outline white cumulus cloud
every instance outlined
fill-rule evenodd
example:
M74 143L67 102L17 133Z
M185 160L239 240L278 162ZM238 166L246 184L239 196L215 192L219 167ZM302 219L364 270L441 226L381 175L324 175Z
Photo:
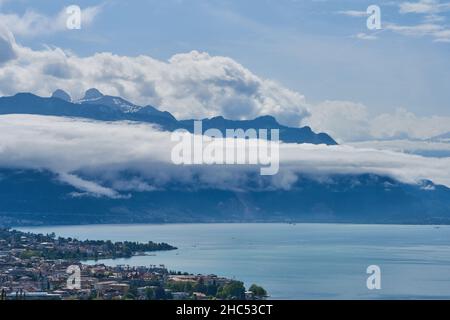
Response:
M273 81L260 78L235 61L227 57L215 56L195 51L188 53L175 55L167 62L154 59L148 56L127 57L106 53L100 53L87 57L79 57L58 48L49 48L39 51L17 45L16 50L18 57L0 68L0 95L10 95L20 92L31 92L45 96L60 87L79 99L87 88L96 87L106 94L122 96L142 105L152 104L170 112L180 118L198 118L222 115L231 119L250 119L260 115L272 115L285 124L298 126L301 120L308 112L304 96L294 91L288 89Z
M314 104L308 103L305 97L300 93L271 80L259 77L231 58L220 56L212 56L207 53L195 51L173 55L167 62L143 55L133 57L121 56L106 52L85 57L81 57L60 48L48 47L41 50L35 50L22 46L16 42L12 33L0 23L0 95L13 95L19 92L29 92L48 97L55 89L63 89L70 93L75 99L83 96L86 89L95 87L106 94L123 97L141 105L153 105L162 110L167 110L180 119L204 118L222 115L227 118L240 120L253 118L263 115L273 115L283 124L291 126L309 125L315 130L329 133L340 141L349 141L365 139L390 139L402 135L414 138L427 138L450 131L450 122L448 117L418 117L411 113L402 111L376 116L369 115L367 108L363 105L352 102L330 101ZM444 39L447 35L441 30L438 37Z

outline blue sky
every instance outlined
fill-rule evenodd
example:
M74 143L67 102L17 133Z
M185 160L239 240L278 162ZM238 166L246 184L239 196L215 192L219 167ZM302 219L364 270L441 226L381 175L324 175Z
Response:
M343 1L309 0L248 0L242 1L216 0L78 1L54 1L50 0L30 1L6 1L2 5L1 11L5 14L14 14L21 16L27 11L33 10L49 17L55 16L67 5L76 4L83 8L101 4L101 10L90 25L79 31L44 32L31 35L15 34L17 43L37 50L49 45L68 49L82 56L89 56L97 52L112 52L116 54L134 56L144 54L159 59L165 60L178 53L194 50L205 51L210 54L231 57L259 76L275 80L287 87L305 95L310 102L318 102L326 100L344 100L365 104L372 114L391 112L400 106L420 116L450 116L450 43L441 41L434 31L421 32L420 26L433 25L445 34L449 29L450 8L429 0L422 0L425 6L411 6L409 13L401 12L402 1L379 1L349 0ZM383 31L374 33L366 28L366 17L356 17L347 11L364 11L371 3L381 6ZM395 28L391 25L414 27L410 29ZM377 39L361 39L361 35L366 35Z

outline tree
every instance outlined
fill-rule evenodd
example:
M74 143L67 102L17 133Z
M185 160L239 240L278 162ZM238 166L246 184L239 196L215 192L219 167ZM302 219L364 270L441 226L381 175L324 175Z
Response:
M166 298L165 290L161 287L157 286L159 287L151 288L147 288L146 291L146 296L147 300L165 300Z
M166 299L166 297L165 290L161 287L157 287L156 289L155 287L154 294L154 300L162 300Z
M129 292L125 295L124 300L135 300L135 295L134 295L130 292Z
M219 298L228 299L235 299L240 300L245 299L245 288L243 282L233 281L227 284L226 284L218 290L218 294L217 294Z
M262 298L267 296L267 291L262 287L255 284L254 284L248 289L257 297Z
M193 288L193 291L198 292L200 292L206 294L207 292L207 286L202 283L198 282L200 283L196 283Z
M206 292L207 295L210 296L216 296L218 291L218 286L214 284L209 284L211 285L207 285Z
M154 290L151 288L146 288L145 295L146 293L146 299L149 300L154 300Z

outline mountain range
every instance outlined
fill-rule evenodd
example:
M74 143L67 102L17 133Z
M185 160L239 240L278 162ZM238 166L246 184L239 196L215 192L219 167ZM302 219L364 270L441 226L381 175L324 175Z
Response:
M69 95L62 90L55 91L51 97L47 98L34 95L30 93L20 93L13 96L0 98L0 114L31 114L55 116L77 117L105 121L118 121L123 120L144 122L158 125L162 130L171 131L179 129L184 129L194 133L194 120L178 120L168 112L161 111L152 106L138 106L119 97L108 96L93 88L86 91L85 95L81 100L72 101ZM213 128L219 129L225 136L225 129L279 129L280 141L288 143L303 143L337 145L336 141L325 133L315 133L309 127L297 128L289 127L279 124L275 118L270 116L263 116L252 120L227 120L222 117L217 117L210 119L201 119L204 131Z
M165 223L198 222L328 222L426 224L450 224L450 189L427 180L417 184L406 184L386 176L371 174L335 174L322 181L306 175L300 176L290 189L247 191L253 189L227 190L212 187L208 189L193 188L180 184L167 185L163 190L131 191L125 196L114 198L83 195L75 187L60 181L55 173L43 170L0 168L0 225L12 226L17 225L79 224L98 223ZM135 121L155 124L164 130L171 131L181 128L192 132L194 120L178 120L168 112L161 111L152 106L139 106L118 97L104 95L95 89L89 89L81 100L75 101L64 91L58 90L48 99L28 93L20 93L13 96L0 98L0 114L31 114L85 118L103 121ZM293 128L281 125L272 116L264 116L251 120L241 121L229 120L219 117L203 120L203 128L232 129L280 129L280 139L285 142L336 145L335 140L325 133L314 133L309 127Z
M337 175L332 177L325 183L304 176L289 190L271 190L251 192L216 189L193 189L179 185L172 185L164 189L145 192L130 192L127 197L115 198L82 196L77 189L70 185L60 182L55 174L47 171L21 170L0 170L0 225L12 226L19 225L51 225L117 223L173 223L248 222L292 222L404 224L450 224L450 190L443 186L437 186L428 180L419 185L412 185L401 183L390 178L373 175Z

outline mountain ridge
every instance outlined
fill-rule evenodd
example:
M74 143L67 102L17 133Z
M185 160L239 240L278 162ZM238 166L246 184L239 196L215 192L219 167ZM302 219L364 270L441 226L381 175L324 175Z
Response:
M334 183L326 184L304 176L289 190L266 190L256 192L224 190L215 188L190 190L181 186L169 186L163 190L131 192L128 197L112 198L104 197L84 196L74 187L58 180L57 176L49 171L0 169L0 177L0 225L8 226L27 225L48 225L114 223L183 223L236 222L287 222L409 224L450 224L450 189L425 180L421 185L410 185L398 182L390 178L368 174L347 176L337 175L333 177ZM23 193L28 194L25 202L22 197Z
M95 88L88 90L84 98L77 101L67 101L70 97L67 93L59 89L50 97L42 97L29 93L18 93L14 96L0 97L0 114L29 114L55 116L77 117L103 121L121 121L126 120L150 123L158 125L162 130L171 131L179 129L184 129L192 133L194 132L194 119L186 120L177 120L173 115L166 111L161 111L151 105L139 106L119 97L104 95ZM204 132L212 127L218 129L224 134L227 129L280 129L280 141L288 143L303 143L337 145L336 141L326 133L315 133L308 127L295 128L282 125L272 116L262 116L252 120L229 120L222 117L216 117L209 119L202 119Z

